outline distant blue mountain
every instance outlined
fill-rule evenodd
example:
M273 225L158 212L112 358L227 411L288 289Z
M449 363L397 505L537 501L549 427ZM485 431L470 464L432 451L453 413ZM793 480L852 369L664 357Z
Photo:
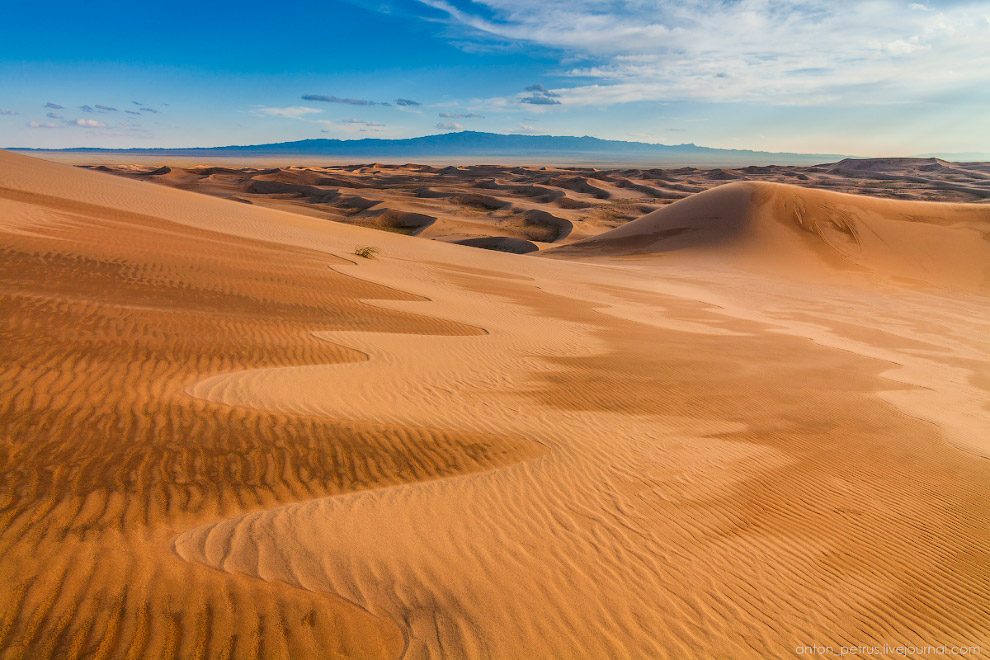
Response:
M312 139L268 144L201 148L163 149L116 149L82 148L51 150L15 149L19 151L42 151L120 153L169 156L277 156L388 158L447 157L549 159L561 158L571 161L620 163L679 162L686 164L811 164L833 162L844 157L839 154L815 154L781 153L702 147L694 144L666 145L601 139L587 136L581 137L537 135L500 134L470 131L463 131L405 139L360 139L356 140Z

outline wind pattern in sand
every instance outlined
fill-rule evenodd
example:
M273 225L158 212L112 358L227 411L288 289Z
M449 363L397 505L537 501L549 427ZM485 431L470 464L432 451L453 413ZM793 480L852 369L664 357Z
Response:
M802 644L990 644L986 436L988 371L986 272L967 265L988 254L985 206L939 207L943 223L924 216L927 206L811 192L770 184L732 184L671 205L602 237L590 237L543 258L476 250L348 226L3 154L0 164L3 293L0 494L0 658L396 658L788 658ZM919 262L912 247L935 239L963 261ZM383 248L379 260L349 258L354 244L373 242ZM892 222L915 226L893 242Z

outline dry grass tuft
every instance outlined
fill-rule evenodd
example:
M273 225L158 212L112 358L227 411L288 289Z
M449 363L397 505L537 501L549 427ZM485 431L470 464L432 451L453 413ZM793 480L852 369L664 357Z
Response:
M357 256L368 259L374 259L376 255L380 253L380 248L373 246L357 246L354 251L354 254Z

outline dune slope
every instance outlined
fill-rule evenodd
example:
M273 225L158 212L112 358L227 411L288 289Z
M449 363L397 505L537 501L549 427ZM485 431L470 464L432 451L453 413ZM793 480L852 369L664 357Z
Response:
M222 579L214 571L183 562L170 550L173 536L191 525L278 503L486 469L536 455L540 449L524 439L422 428L337 422L324 417L263 413L251 408L213 405L184 396L182 388L202 377L239 368L360 361L364 354L314 338L312 332L345 328L422 333L477 334L479 328L366 306L360 299L415 299L394 289L372 285L327 267L350 262L323 252L216 232L215 227L253 221L284 231L278 212L245 210L231 203L199 209L200 197L139 184L120 186L111 177L76 172L0 153L0 275L3 312L0 391L0 583L0 658L390 657L402 651L401 633L394 625L328 594L316 596L254 581ZM183 226L159 214L199 219L202 227Z
M990 206L887 200L811 189L776 183L737 182L708 190L648 214L621 227L547 252L552 255L585 256L717 252L719 256L765 266L777 265L793 273L813 272L823 266L857 269L927 284L990 288Z

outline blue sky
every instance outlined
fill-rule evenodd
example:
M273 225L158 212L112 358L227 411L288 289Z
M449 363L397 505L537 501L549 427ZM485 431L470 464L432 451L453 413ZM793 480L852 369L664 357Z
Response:
M758 0L641 1L573 0L350 0L274 3L270 1L136 3L5 0L0 38L0 146L174 147L249 144L310 138L409 137L454 130L594 136L613 139L765 150L883 155L990 151L990 2L949 2Z

